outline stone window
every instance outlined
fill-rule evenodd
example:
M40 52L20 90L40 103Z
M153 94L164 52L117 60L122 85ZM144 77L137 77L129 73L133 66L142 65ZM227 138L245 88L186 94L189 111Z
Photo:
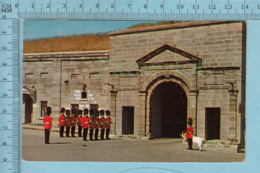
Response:
M26 80L28 78L33 78L33 73L26 73L25 76Z
M71 74L71 80L75 80L79 79L79 76L81 75L77 74Z
M44 117L45 115L45 111L47 107L47 101L41 101L41 117Z
M45 72L40 74L40 78L48 78L48 74L49 73Z

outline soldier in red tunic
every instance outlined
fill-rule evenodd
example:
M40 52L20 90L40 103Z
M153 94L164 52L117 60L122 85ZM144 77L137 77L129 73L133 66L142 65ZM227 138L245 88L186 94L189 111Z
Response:
M83 134L83 141L87 141L88 127L89 120L88 115L88 109L84 109L84 118L82 118L82 126L84 127Z
M75 130L77 122L77 120L75 116L75 112L73 110L71 120L71 137L75 137Z
M93 131L95 127L94 111L93 109L90 109L90 117L89 121L90 129L90 140L93 140Z
M70 112L70 110L66 110L65 127L66 125L66 137L71 137L69 135L71 123Z
M188 144L188 145L189 148L187 149L192 150L192 136L193 132L192 123L192 119L190 118L188 118L188 126L189 126L186 131L186 137Z
M78 137L82 137L82 118L83 120L82 115L82 110L79 110L78 113L77 123L78 127Z
M95 140L99 140L98 137L100 125L99 113L97 110L97 114L95 118Z
M100 110L100 114L101 116L100 120L101 132L101 140L104 140L104 133L106 126L106 121L104 117L104 110Z
M52 118L50 117L51 113L51 107L47 107L46 110L46 116L45 116L43 121L44 125L45 133L45 144L50 144L49 140L50 136L50 132L52 124Z
M106 139L109 140L110 139L109 136L110 131L111 127L112 121L110 117L110 112L108 109L106 112L107 119L106 117Z
M64 134L64 130L65 118L64 114L65 112L65 108L61 108L60 112L61 114L59 118L60 133L60 137L65 137L63 136Z

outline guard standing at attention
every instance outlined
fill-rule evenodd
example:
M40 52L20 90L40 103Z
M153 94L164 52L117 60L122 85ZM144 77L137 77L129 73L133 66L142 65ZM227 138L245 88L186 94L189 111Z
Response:
M83 120L82 116L82 112L81 108L78 112L77 124L78 126L78 137L82 137L82 118Z
M60 112L61 114L59 118L60 133L60 137L64 137L63 134L64 136L64 132L65 118L64 114L65 112L65 108L61 108Z
M110 139L109 136L110 131L111 127L112 121L110 117L110 112L108 109L106 112L107 119L106 117L106 139L109 140Z
M45 133L45 144L50 144L49 140L50 138L50 132L52 124L51 111L51 107L47 107L46 110L46 116L45 116L43 121L44 125Z
M82 126L84 127L83 134L83 141L87 141L88 127L89 122L88 113L88 109L84 109L84 117L82 119Z
M95 140L99 140L98 137L100 125L99 115L99 111L97 111L97 114L95 118Z
M93 131L95 127L94 111L93 109L90 109L90 117L89 121L90 129L90 140L93 140Z
M188 144L188 149L191 150L192 150L192 136L193 132L192 123L192 119L190 118L188 118L188 126L189 126L186 131L186 137Z
M101 116L100 120L101 132L101 140L104 140L104 133L106 126L106 121L104 117L104 110L100 110L100 114Z
M66 110L65 127L66 125L66 137L71 137L69 135L70 131L71 121L70 114L70 110Z
M71 123L71 137L75 137L75 130L77 122L77 120L75 116L75 111L72 112Z

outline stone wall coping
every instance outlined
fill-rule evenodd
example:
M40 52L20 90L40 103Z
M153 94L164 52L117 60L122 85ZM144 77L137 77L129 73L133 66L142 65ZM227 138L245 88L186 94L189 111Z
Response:
M220 67L197 67L197 70L240 70L240 67L238 66L224 66Z
M53 58L63 58L67 58L67 60L71 59L75 60L75 58L78 58L95 57L109 56L109 51L107 50L103 51L88 51L70 52L64 52L42 53L34 53L24 54L23 57L23 61L28 61L32 60L33 61L37 60L41 61L45 60L49 60ZM63 60L65 59L61 59Z
M192 27L208 26L211 25L225 24L234 23L242 23L239 21L201 21L197 22L188 22L173 24L163 25L159 26L155 26L139 28L124 30L122 30L114 32L108 33L109 36L113 36L127 34L136 33L145 32L158 31L163 30L176 29Z

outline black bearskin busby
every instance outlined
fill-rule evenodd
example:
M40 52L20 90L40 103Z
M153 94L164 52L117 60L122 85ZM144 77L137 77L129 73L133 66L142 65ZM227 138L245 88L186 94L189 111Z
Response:
M191 127L192 123L192 118L188 118L188 123Z
M81 108L79 111L78 109L78 115L82 115L83 110L82 112Z
M110 111L108 110L106 110L106 115L109 116L110 116Z
M94 110L92 109L90 109L90 115L94 115Z
M60 113L64 113L65 112L65 108L63 106L60 111Z
M84 115L88 114L88 109L84 109Z
M47 107L46 110L46 114L49 115L51 114L51 107Z
M104 110L100 110L99 114L100 112L100 115L104 115Z
M70 110L66 110L66 115L69 116L70 116Z

